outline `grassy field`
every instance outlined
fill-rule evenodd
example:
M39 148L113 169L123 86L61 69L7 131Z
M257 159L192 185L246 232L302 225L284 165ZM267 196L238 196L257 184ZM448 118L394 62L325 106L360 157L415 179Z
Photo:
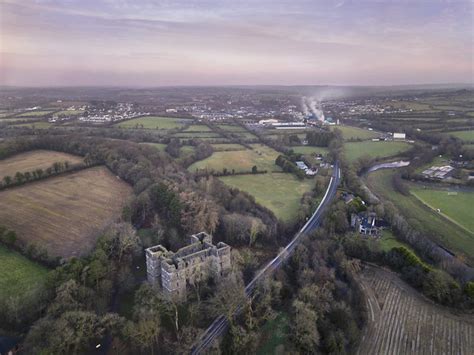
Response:
M226 131L237 132L245 132L248 131L244 128L240 126L234 125L226 125L222 124L220 125L216 125L220 128Z
M379 197L392 201L408 221L423 231L428 236L432 236L441 244L459 255L466 255L472 262L474 259L474 236L450 221L440 216L440 214L423 205L414 195L405 196L395 191L392 186L391 178L394 171L387 169L374 172L368 175L367 184L371 190Z
M191 132L183 131L185 132L180 132L173 135L173 137L182 138L218 138L222 136L218 133L212 132L195 132L189 131Z
M474 142L474 130L466 130L464 131L457 131L449 132L449 134L458 138L464 141L469 142Z
M53 112L54 111L49 110L49 111L44 110L42 111L29 111L21 113L15 116L16 117L35 117L44 116L49 114Z
M445 189L439 189L427 187L425 188L419 185L412 185L410 188L410 192L424 203L434 210L440 209L440 213L469 231L469 232L474 234L474 218L472 207L474 203L474 191L468 191L450 192Z
M283 354L285 350L285 344L287 343L287 339L289 335L289 322L287 314L283 313L278 313L275 318L267 321L261 329L262 337L261 343L257 349L257 355L278 354Z
M30 152L18 154L9 158L0 161L0 179L8 175L12 177L14 176L16 172L21 172L32 171L39 168L46 169L56 162L60 162L69 161L72 165L83 161L82 157L72 155L60 152L40 150Z
M235 172L250 171L255 164L259 170L276 171L281 171L280 167L275 164L275 161L279 153L268 146L257 144L252 146L253 150L248 149L243 151L227 151L215 152L209 157L193 164L187 169L193 173L197 169L212 169L216 171L221 171L225 168L230 171L235 168Z
M378 137L380 135L379 134L373 131L369 131L369 130L351 126L336 126L331 128L333 129L331 130L338 129L342 131L343 139L346 140L353 140L360 139L364 140Z
M208 126L204 125L190 125L183 131L186 132L208 132L213 131Z
M190 121L188 119L174 118L168 117L152 116L148 116L121 122L115 125L122 128L133 128L156 129L170 129L179 128L183 126L186 121Z
M103 167L96 167L65 175L27 184L19 187L7 189L0 192L0 224L16 232L19 239L42 246L47 250L50 255L68 257L82 255L93 249L98 233L111 222L121 213L124 202L131 192L131 187L122 181L117 179L109 170Z
M144 142L139 144L147 145L151 146L161 151L164 151L167 145L168 144L158 143L152 143L148 142Z
M0 263L1 267L0 278L0 300L6 300L10 296L20 297L21 298L28 295L28 292L44 282L48 273L48 269L32 261L18 253L10 250L0 245Z
M239 144L229 143L228 144L224 143L222 144L211 144L211 145L216 152L219 151L240 150L244 150L248 149Z
M39 121L41 122L29 123L16 124L13 126L18 127L29 127L35 129L47 129L51 127L52 125L51 123L43 121Z
M413 249L408 245L401 242L393 235L391 231L387 230L383 230L381 238L379 240L379 244L382 250L387 252L391 250L392 248L399 247L403 246L413 251Z
M367 156L374 158L383 158L393 156L403 152L411 148L410 144L403 142L397 142L393 141L385 142L379 142L366 141L362 142L349 142L344 144L344 150L346 158L351 162L353 162L362 157Z
M76 116L80 115L84 113L84 111L80 110L63 110L56 113L55 114L55 115L64 116Z
M324 147L304 146L291 146L287 148L290 149L292 149L295 153L306 154L315 154L317 153L322 154L324 155L328 153L328 149Z
M287 173L270 173L266 174L229 176L219 178L229 186L237 188L254 196L257 202L271 210L280 219L284 221L292 221L296 219L298 215L301 197L306 192L310 191L314 185L314 181L311 179L299 180L291 174Z

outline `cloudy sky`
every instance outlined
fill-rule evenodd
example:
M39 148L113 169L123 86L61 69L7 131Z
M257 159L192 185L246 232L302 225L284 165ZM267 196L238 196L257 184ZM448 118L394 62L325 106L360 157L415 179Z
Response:
M473 4L472 0L362 0L356 1L328 0L114 0L0 0L0 84L31 86L117 85L140 86L185 85L278 84L291 85L302 84L381 85L431 83L473 83Z

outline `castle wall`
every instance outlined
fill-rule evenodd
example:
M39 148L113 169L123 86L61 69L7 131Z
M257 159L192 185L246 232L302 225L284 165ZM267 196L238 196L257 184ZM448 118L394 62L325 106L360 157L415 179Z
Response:
M230 247L226 244L221 242L216 245L212 244L212 237L206 233L203 232L190 237L191 244L180 249L175 253L166 250L163 246L159 245L146 250L148 282L160 289L166 297L180 300L185 299L187 285L192 285L210 277L219 278L226 276L231 269L231 258Z

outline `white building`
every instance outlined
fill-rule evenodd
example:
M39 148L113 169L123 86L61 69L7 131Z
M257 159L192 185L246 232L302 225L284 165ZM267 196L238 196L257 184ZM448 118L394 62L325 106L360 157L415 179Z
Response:
M393 139L402 139L402 140L406 139L406 134L404 133L393 133Z

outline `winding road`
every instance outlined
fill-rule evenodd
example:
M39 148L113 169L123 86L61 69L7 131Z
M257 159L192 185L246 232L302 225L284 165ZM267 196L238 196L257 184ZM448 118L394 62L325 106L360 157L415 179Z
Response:
M334 166L333 173L330 180L329 185L321 202L314 213L286 247L272 260L262 269L258 273L246 287L245 292L246 296L251 296L257 283L263 279L265 275L270 273L281 265L291 254L300 241L302 237L316 229L321 222L321 218L328 206L336 195L337 187L340 181L341 175L338 161ZM211 325L206 330L194 345L191 350L191 354L195 355L200 354L206 350L213 342L217 338L225 332L228 326L228 322L226 317L222 315L215 319ZM240 310L242 306L237 306L235 313L237 314Z

